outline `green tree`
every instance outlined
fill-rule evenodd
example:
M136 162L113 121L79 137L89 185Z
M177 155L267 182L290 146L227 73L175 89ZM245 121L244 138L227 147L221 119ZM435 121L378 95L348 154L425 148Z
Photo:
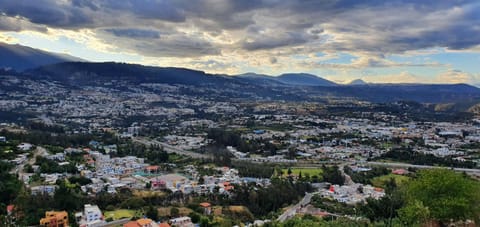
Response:
M460 174L448 169L435 169L433 170L424 170L419 172L418 178L407 184L405 189L406 207L402 208L401 212L409 222L421 221L427 217L445 223L451 220L455 220L478 219L480 212L480 183L465 175ZM422 215L411 215L413 210L418 210L422 210Z
M170 210L170 216L174 217L178 217L180 212L179 213L179 209L175 207L172 207Z
M418 226L426 222L430 216L430 211L428 207L425 207L421 201L416 200L412 203L407 206L402 208L398 211L401 219L403 223L409 226Z
M146 213L146 216L151 219L157 221L158 219L158 210L152 206L149 206Z

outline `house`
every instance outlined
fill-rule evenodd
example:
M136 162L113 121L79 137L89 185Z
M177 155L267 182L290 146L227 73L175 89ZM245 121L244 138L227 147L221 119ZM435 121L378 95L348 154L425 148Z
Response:
M131 221L124 224L123 227L159 227L159 225L152 220L151 219L143 218L135 221Z
M68 215L69 214L65 211L55 212L57 211L47 211L45 214L45 218L42 218L40 221L40 226L49 227L65 227L69 226Z
M84 207L84 211L82 212L76 213L75 216L80 227L87 227L100 225L104 223L105 223L103 214L97 205L85 204Z
M7 211L7 215L12 215L13 211L15 210L15 206L11 204L12 205L8 205L6 209Z
M204 202L200 203L200 205L203 209L204 211L204 215L210 215L211 213L211 204L207 202Z
M28 143L22 143L18 145L17 148L22 151L27 151L31 149L32 149L33 145Z
M57 153L55 154L46 156L47 159L57 161L61 161L61 162L65 161L65 154L63 153Z
M391 173L398 175L404 175L408 173L408 171L404 169L396 169L391 171L393 172Z
M178 217L180 218L171 219L170 222L172 226L181 227L194 227L194 224L192 222L190 217Z
M42 186L37 186L29 188L31 189L31 194L34 195L40 195L45 194L52 195L54 194L56 189L59 186L53 185L40 185Z

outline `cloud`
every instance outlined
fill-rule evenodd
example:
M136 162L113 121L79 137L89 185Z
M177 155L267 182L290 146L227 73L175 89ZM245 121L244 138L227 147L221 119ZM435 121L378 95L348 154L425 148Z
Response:
M434 82L441 83L473 83L479 80L480 78L480 74L474 74L465 72L460 70L450 69L447 71L443 72L439 74L435 77Z
M118 37L139 38L157 39L160 38L160 34L158 31L154 30L145 29L131 28L111 28L107 29L104 29L104 31L111 33L114 35Z
M445 84L468 83L472 84L480 78L480 74L475 74L469 73L459 70L449 69L433 76L423 76L415 74L405 71L397 74L375 75L365 75L363 78L368 81L379 83L426 83Z
M30 23L30 22L18 17L12 17L4 16L0 15L0 31L15 31L17 32L25 30L47 32L47 28L44 26Z
M277 58L272 56L272 57L269 58L269 62L272 64L276 64L278 61L278 59Z
M254 50L271 49L279 47L290 46L295 46L301 44L307 43L309 39L302 34L288 32L287 33L276 34L273 32L269 34L265 34L267 33L257 35L254 37L249 37L245 39L240 42L240 46L245 49L250 51Z
M72 28L77 27L83 27L94 23L94 18L90 17L84 10L69 3L64 3L63 1L43 0L37 0L33 1L23 0L14 1L6 0L0 0L0 11L3 15L15 18L19 17L24 18L34 24L58 27L68 27Z
M77 0L0 0L0 31L37 31L46 33L50 31L89 32L98 45L104 44L104 51L118 52L120 50L137 54L144 57L171 58L180 64L198 64L193 61L209 59L224 64L235 59L236 63L251 64L257 67L272 67L276 70L294 68L299 70L316 68L342 70L373 68L412 67L446 67L434 62L413 63L389 61L389 56L400 54L417 55L420 50L437 49L452 51L480 51L480 2L465 0L427 0L423 1L411 0L373 0L369 1L355 0L293 0L289 1L273 0L240 1L236 0ZM325 63L316 53L322 53L329 58L339 53L358 57L352 61L344 63ZM296 56L302 56L307 59L297 60Z
M152 30L136 29L107 29L102 31L97 31L97 37L101 40L109 40L108 45L112 46L109 51L115 52L118 46L127 52L140 53L144 56L157 57L173 57L177 58L186 57L192 57L216 55L221 54L220 49L216 47L209 42L202 36L192 36L177 31L163 34L161 35L157 32Z
M106 0L104 1L99 1L98 5L106 11L110 11L114 13L129 13L135 15L135 17L145 19L166 21L173 22L184 22L186 18L182 9L175 6L174 1L164 0L124 0L120 1L116 0Z
M377 56L361 55L356 58L351 60L351 62L347 63L326 63L322 61L316 61L308 60L298 63L301 65L306 67L315 68L345 69L352 69L375 68L381 68L404 67L444 67L448 65L446 65L434 62L419 63L401 62L396 62Z
M0 33L0 42L7 43L13 43L18 42L18 40L10 36L6 35L4 35Z
M411 73L406 71L404 71L397 74L393 74L375 75L367 75L362 78L366 81L372 82L375 83L418 83L425 82L422 78L417 75Z

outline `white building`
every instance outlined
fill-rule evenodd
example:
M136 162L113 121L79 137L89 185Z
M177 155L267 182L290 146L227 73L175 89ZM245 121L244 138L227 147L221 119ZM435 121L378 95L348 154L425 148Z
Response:
M27 151L31 149L33 146L32 144L26 143L22 143L18 145L17 148L23 151Z
M75 215L77 219L77 222L81 224L79 225L82 227L91 227L98 226L103 223L105 223L103 215L101 211L97 205L95 205L85 204L83 213L78 213Z
M194 227L194 224L192 222L190 217L178 217L180 218L171 219L170 222L172 226L185 227Z

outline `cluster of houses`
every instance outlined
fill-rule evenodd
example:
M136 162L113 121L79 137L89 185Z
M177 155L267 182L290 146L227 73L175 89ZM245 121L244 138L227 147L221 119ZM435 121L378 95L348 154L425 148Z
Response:
M320 189L320 195L325 198L330 198L335 200L339 202L350 204L356 204L361 202L365 202L367 198L379 199L385 196L385 192L383 188L374 187L370 185L365 185L357 183L346 185L338 186L340 185L332 185L327 189Z

